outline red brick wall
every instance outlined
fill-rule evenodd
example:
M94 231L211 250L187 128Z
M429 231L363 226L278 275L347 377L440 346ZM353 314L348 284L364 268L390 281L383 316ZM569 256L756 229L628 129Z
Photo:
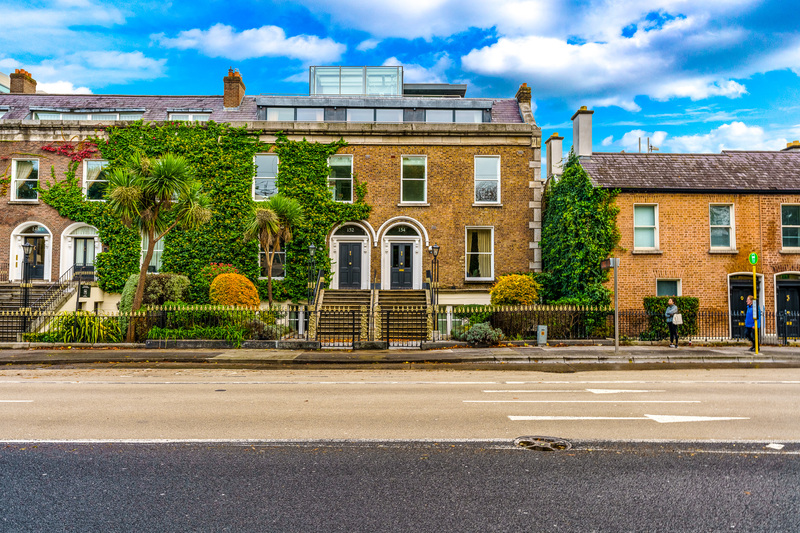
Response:
M756 273L763 274L765 307L769 312L775 308L775 274L790 271L800 272L800 254L781 251L781 204L800 204L800 195L621 193L616 202L620 209L617 221L621 232L620 247L614 254L622 259L619 274L620 295L620 309L642 309L642 297L656 295L656 279L681 279L683 296L699 297L701 309L728 310L728 274L753 272L748 260L749 253L755 252L760 256ZM658 204L660 254L633 254L633 204ZM710 253L709 203L730 204L734 205L735 245L736 253ZM613 289L613 281L606 286Z
M12 266L16 260L21 260L21 254L16 250L9 251L12 231L20 225L28 222L42 224L51 231L51 247L50 279L58 279L61 248L61 235L65 228L74 222L60 216L57 211L40 200L34 203L12 201L12 184L10 181L0 200L0 264L10 260ZM11 169L12 159L34 160L38 158L40 183L53 182L53 172L57 180L64 179L70 161L68 157L58 155L41 150L44 142L21 142L0 142L0 177L11 178ZM83 174L83 164L79 164L77 172L80 178Z

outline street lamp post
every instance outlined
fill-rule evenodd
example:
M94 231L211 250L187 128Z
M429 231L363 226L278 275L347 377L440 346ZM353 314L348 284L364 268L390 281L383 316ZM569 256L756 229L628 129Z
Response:
M316 247L313 243L308 246L309 257L308 264L308 286L307 295L308 305L312 305L312 298L314 286L316 279L315 256Z
M22 246L23 250L23 261L22 265L23 269L22 276L22 295L23 305L21 310L23 314L22 321L22 331L24 334L27 330L28 317L30 310L30 271L29 258L34 246L26 241Z
M439 266L438 255L440 250L440 246L438 244L434 244L431 248L432 258L432 292L432 305L438 305L439 275Z

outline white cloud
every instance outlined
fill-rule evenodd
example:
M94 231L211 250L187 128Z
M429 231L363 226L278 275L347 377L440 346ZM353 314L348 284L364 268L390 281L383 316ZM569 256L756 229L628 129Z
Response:
M75 87L72 82L64 81L58 81L54 82L46 83L37 82L37 92L41 92L51 94L92 94L92 91L87 87Z
M708 133L673 137L666 140L666 144L671 151L678 152L705 153L718 153L724 150L780 150L786 146L786 138L770 138L760 126L749 126L742 122L737 121L728 124L724 124Z
M604 42L571 43L561 38L533 36L499 38L496 43L472 51L462 57L463 69L483 75L527 80L539 97L565 97L569 99L581 98L580 104L598 107L617 106L634 113L641 109L634 99L641 94L659 100L686 97L696 100L715 96L735 98L746 94L746 88L738 82L718 76L697 73L684 69L670 48L665 47L664 41L674 43L703 30L702 21L694 19L675 19L665 22L660 28L649 30L638 29L628 38L618 35Z
M0 59L0 68L5 69L23 68L29 71L37 82L37 89L51 93L66 93L87 94L91 92L88 86L101 87L112 84L124 84L132 81L154 79L164 75L166 60L149 58L140 52L86 51L45 60L38 64L22 62L11 58Z
M194 49L210 57L222 57L235 60L241 60L262 57L286 57L311 62L334 62L339 60L346 49L346 45L335 42L331 39L307 35L287 37L283 29L276 26L264 26L237 32L233 27L219 23L206 30L194 29L179 32L178 36L173 38L166 37L164 33L151 36L153 40L168 48Z
M409 83L448 83L447 79L446 71L452 66L452 62L448 54L443 53L438 55L435 63L429 69L417 64L402 63L397 57L390 57L383 62L383 65L399 66L403 65L403 81Z
M381 41L376 39L367 39L358 44L356 48L359 51L368 51L374 49L379 45Z
M613 141L613 136L607 136L601 143L601 145L605 147L610 146L612 145Z
M687 97L693 100L699 100L708 98L714 96L721 96L731 98L737 98L747 93L746 87L733 80L722 80L714 81L711 79L699 77L698 78L675 81L657 85L650 94L654 99L661 100L667 100L673 97Z

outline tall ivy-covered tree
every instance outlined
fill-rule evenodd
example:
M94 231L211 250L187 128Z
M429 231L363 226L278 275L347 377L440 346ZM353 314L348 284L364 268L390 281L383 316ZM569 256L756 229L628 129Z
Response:
M109 211L126 225L136 227L147 240L147 247L140 269L138 282L132 308L137 311L142 304L146 274L157 243L171 230L177 226L188 229L197 228L211 218L210 199L201 191L201 184L195 180L191 167L184 157L166 154L154 160L137 152L125 166L116 168L108 175L107 203ZM132 341L134 328L132 320L128 332L128 342Z
M246 234L246 239L257 239L260 243L262 252L265 253L268 288L268 300L270 307L273 303L272 280L272 269L276 254L280 252L282 244L289 243L293 237L293 229L306 221L302 209L297 200L279 195L275 195L256 207L247 225Z
M593 186L578 157L571 150L561 178L550 186L546 192L541 244L544 270L546 274L548 294L550 301L565 298L580 300L586 303L603 304L608 303L608 292L601 285L607 278L607 272L602 270L601 262L606 259L619 242L620 236L615 219L619 210L614 201L617 191Z

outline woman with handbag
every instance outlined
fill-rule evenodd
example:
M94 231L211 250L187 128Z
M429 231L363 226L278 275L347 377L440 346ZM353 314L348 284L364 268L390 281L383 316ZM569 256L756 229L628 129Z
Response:
M678 325L682 324L682 317L672 298L668 299L668 305L665 313L666 321L668 325L670 334L670 348L678 348L678 332L677 334Z

